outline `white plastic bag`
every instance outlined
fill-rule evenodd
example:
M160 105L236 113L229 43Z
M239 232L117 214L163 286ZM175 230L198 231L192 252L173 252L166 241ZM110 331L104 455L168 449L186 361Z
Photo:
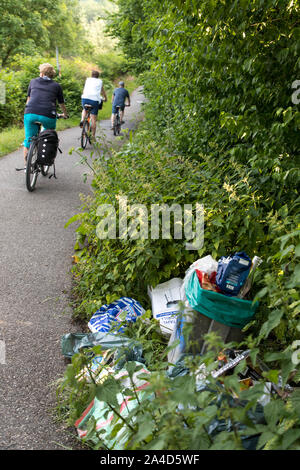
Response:
M178 278L174 278L166 282L158 285L154 288L148 286L148 294L151 300L153 317L159 321L161 330L163 334L170 337L176 322L177 313L178 313L180 309L179 303L182 299L180 293L181 291L182 279Z
M208 255L204 257L197 260L190 266L186 272L181 289L181 298L186 301L185 291L185 287L187 284L190 277L196 269L210 275L214 272L217 272L218 266L218 262L214 259L213 259L211 255Z

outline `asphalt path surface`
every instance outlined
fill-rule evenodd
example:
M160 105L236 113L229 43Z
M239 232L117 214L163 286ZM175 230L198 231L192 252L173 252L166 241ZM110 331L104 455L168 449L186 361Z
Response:
M23 148L0 159L0 353L0 450L54 450L79 448L75 429L66 429L64 425L55 421L52 413L56 403L54 383L63 375L67 363L61 353L61 337L66 333L81 331L73 321L70 300L72 281L71 273L73 249L75 241L75 230L72 224L67 228L63 228L68 219L80 211L80 194L90 194L90 183L85 183L83 176L88 170L85 166L78 164L79 156L74 151L70 156L69 149L80 146L80 127L59 132L60 144L63 153L58 155L56 161L57 179L49 179L39 175L35 191L29 193L25 187L25 172L16 172L15 168L23 166ZM141 116L141 103L144 99L140 88L131 95L131 107L126 107L124 128L134 129ZM98 124L101 134L115 142L108 120L102 120L100 110ZM86 155L91 151L91 146L87 146Z

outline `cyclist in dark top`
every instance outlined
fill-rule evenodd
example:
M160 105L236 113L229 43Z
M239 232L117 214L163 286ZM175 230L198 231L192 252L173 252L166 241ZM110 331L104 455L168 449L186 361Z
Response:
M120 108L120 117L122 125L124 123L123 119L124 115L125 104L126 98L128 102L128 106L130 106L130 98L128 90L124 88L124 83L125 82L121 81L119 83L119 87L114 90L112 97L112 110L111 123L112 129L113 129L116 111L116 107L119 106Z
M37 78L31 80L28 89L27 98L24 115L25 139L23 143L24 147L24 151L25 167L26 165L26 160L32 137L38 134L39 128L38 122L40 122L45 129L56 129L56 103L58 102L63 112L63 117L67 119L67 113L64 101L63 92L61 86L56 82L52 80L55 75L55 70L51 64L46 63L39 66L40 76Z

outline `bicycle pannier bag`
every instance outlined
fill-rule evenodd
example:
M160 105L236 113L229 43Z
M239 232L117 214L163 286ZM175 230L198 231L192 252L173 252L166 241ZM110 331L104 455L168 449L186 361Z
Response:
M48 129L43 131L39 134L38 143L38 151L37 162L42 165L46 165L47 166L52 165L56 157L59 141L58 136L56 130Z

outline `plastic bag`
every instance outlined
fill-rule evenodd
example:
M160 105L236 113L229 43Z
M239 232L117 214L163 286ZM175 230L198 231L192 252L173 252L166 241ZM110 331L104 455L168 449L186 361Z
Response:
M181 297L184 301L185 299L185 290L191 275L195 272L196 269L211 276L214 272L217 272L218 264L218 262L214 259L213 259L211 255L208 255L204 257L199 259L192 264L188 269L185 274L185 275L182 286L181 293Z
M89 439L96 444L99 443L99 438L98 433L101 432L100 436L107 448L115 450L123 450L128 439L126 426L121 427L117 433L111 434L116 425L118 418L120 423L122 423L121 419L112 410L107 402L95 397L79 419L75 423L79 437L83 438L87 436L90 420L92 419L96 422L95 431L89 430ZM138 377L142 374L150 374L143 364L136 363L137 366L141 366L140 370L134 372L133 376L129 377L127 370L123 369L117 372L109 370L104 379L111 375L121 384L121 392L116 394L116 398L118 403L117 410L118 414L124 418L135 408L139 406L142 401L151 397L150 393L145 390L149 384L144 377ZM128 389L131 391L134 385L134 396L128 396Z
M228 326L242 329L248 322L252 320L258 306L258 302L252 303L252 301L245 300L235 297L231 297L212 291L205 290L201 288L196 272L194 272L190 277L186 287L186 296L191 307L206 316Z
M113 326L115 326L117 322L135 322L137 317L142 315L145 311L139 302L131 298L123 297L116 301L115 301L108 305L104 305L98 310L95 313L90 320L88 324L89 329L94 333L99 332L107 332L111 330ZM121 325L115 329L114 332L123 332L124 329Z
M192 322L194 314L192 310L189 306L187 302L183 306L183 311L176 316L176 320L175 325L168 343L168 347L171 347L173 343L177 342L178 344L176 346L169 350L168 355L168 363L175 364L182 355L185 354L185 339L183 333L183 328L185 321ZM169 369L169 372L173 368L173 364Z
M123 347L128 346L133 340L123 335L114 335L107 333L71 333L63 335L61 341L61 349L62 353L65 357L72 358L73 355L77 353L83 348L91 348L100 344L104 350Z

